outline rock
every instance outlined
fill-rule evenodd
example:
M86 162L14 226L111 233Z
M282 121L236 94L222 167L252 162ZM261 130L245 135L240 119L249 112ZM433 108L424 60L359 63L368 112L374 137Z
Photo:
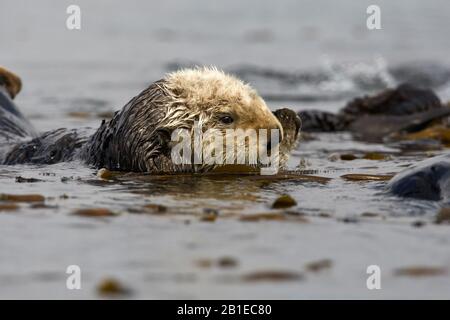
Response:
M73 216L74 215L85 217L106 217L117 216L117 214L105 208L91 208L87 209L80 209L73 212Z
M305 267L307 271L316 272L323 271L321 270L329 269L331 268L333 263L331 259L322 259L324 260L320 260L308 263Z
M420 277L435 276L445 275L447 273L446 269L441 267L419 266L409 266L411 267L406 267L400 268L395 270L394 274L398 276Z
M357 157L355 155L351 154L341 154L340 157L341 160L347 161L351 161L357 159Z
M166 206L158 204L147 204L143 206L144 212L148 213L157 214L163 214L167 213L168 209Z
M3 201L22 202L41 202L45 201L45 200L44 196L37 194L24 194L20 195L14 194L0 194L0 200Z
M113 278L107 278L100 282L98 286L97 287L97 291L99 295L106 296L118 296L129 295L132 291L125 287L122 283L117 280Z
M363 159L370 160L385 160L389 158L384 154L375 152L368 152L370 153L366 153L363 157Z
M305 277L301 273L293 271L271 270L265 270L263 271L258 271L250 272L242 276L241 279L246 282L275 282L296 281L301 280Z
M386 181L390 180L393 176L394 175L381 175L363 174L345 174L347 175L342 175L341 178L350 181Z
M20 208L17 204L13 203L0 203L0 212L9 211L15 211L19 209Z
M287 208L298 205L297 204L297 202L289 195L282 195L276 199L272 205L272 208L277 209L283 208Z
M361 214L361 217L366 217L370 218L379 217L380 215L381 214L370 212L365 212Z
M344 223L350 223L354 224L359 222L359 220L355 217L345 217L341 219L338 219L338 221L340 221Z
M442 208L438 213L435 219L435 223L439 224L446 223L450 223L450 207L445 207L447 208Z
M200 221L207 222L215 222L217 219L217 215L207 214L208 215L203 215L200 217Z
M282 214L278 213L261 213L257 214L249 214L241 215L239 219L240 221L249 222L256 222L264 220L277 220L279 221L286 220L286 216Z
M208 259L204 258L205 259L199 259L194 262L197 267L202 268L211 268L213 265L213 261L212 259Z
M336 114L315 110L309 110L298 112L303 122L303 131L310 132L331 132L347 130L352 132L355 137L361 140L373 142L382 142L384 138L388 137L396 133L404 131L413 132L421 130L427 127L433 120L442 119L450 114L450 108L442 104L439 98L433 91L417 87L407 84L402 84L395 88L385 90L373 96L366 96L357 98L351 101Z
M238 265L238 261L235 258L231 257L222 257L218 259L217 263L219 267L224 268L232 268L237 266Z
M396 175L388 184L387 189L389 192L399 197L412 198L437 201L450 199L450 154L446 154L446 155L434 157L423 161L414 166L403 171Z
M445 145L449 146L450 144L450 128L440 125L438 125L433 127L427 128L418 132L407 134L401 137L404 139L409 140L435 140L440 142Z
M235 258L226 256L224 257L219 258L215 261L212 259L205 258L196 260L195 263L198 267L203 268L210 268L216 265L220 268L232 268L238 266L238 262Z
M101 168L97 173L97 177L98 177L102 179L109 180L113 179L121 173L117 172L111 171L105 168Z
M309 221L308 219L304 217L297 214L288 213L282 212L284 213L280 213L268 212L268 213L246 214L239 216L239 220L244 222L248 222L271 221L284 221L302 223L308 223Z
M210 208L204 208L203 210L203 214L200 219L201 221L208 222L215 222L218 217L219 213L218 210Z
M37 202L30 205L30 208L35 209L56 209L59 207L56 205L48 205L44 203Z
M426 222L420 220L416 220L418 221L415 221L411 224L413 227L420 228L426 225Z
M25 178L21 176L17 176L19 177L16 177L15 181L18 183L30 183L41 182L44 180L33 178Z

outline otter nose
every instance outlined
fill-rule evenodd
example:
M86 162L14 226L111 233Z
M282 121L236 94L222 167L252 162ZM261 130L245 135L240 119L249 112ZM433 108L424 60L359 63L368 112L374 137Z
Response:
M295 131L295 137L296 137L301 129L302 125L302 122L299 116L292 110L287 108L282 108L284 109L279 109L273 112L281 124L287 136L289 136L289 132L293 131L294 133Z

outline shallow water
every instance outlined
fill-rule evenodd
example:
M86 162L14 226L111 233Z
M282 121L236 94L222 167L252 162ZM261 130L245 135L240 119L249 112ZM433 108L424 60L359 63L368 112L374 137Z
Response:
M333 178L327 183L297 179L282 179L228 176L200 177L157 177L126 175L107 182L96 177L97 171L75 162L46 166L0 166L0 193L21 194L43 194L47 207L34 208L28 203L20 204L18 211L0 212L0 298L98 298L97 286L104 278L115 278L131 290L130 298L450 298L450 237L448 227L432 224L440 203L405 200L386 195L384 181L348 181L341 178L345 173L393 174L428 156L445 152L441 150L428 153L404 153L390 146L357 142L345 134L317 134L314 140L304 140L292 156L289 169L307 170L317 176ZM82 31L72 32L65 29L65 7L72 2L39 1L39 5L31 8L26 1L2 1L0 5L0 62L23 77L25 88L16 101L39 131L62 127L97 127L105 113L119 109L134 95L169 70L192 64L214 64L250 82L266 99L272 109L287 105L297 110L312 108L336 111L353 97L380 90L407 80L433 87L443 101L450 100L449 39L445 31L449 29L449 4L444 1L381 1L383 30L369 32L365 27L365 9L369 3L344 1L333 9L334 16L324 15L323 7L333 7L334 1L288 1L277 3L260 1L215 3L171 1L156 6L142 2L78 1L83 13ZM290 194L297 202L285 220L278 220L270 206L279 194ZM332 153L350 153L362 157L365 153L374 151L391 155L388 160L329 161ZM433 276L397 276L396 269L415 266L442 268L449 271ZM299 277L284 281L268 277L264 281L248 282L248 275L263 270L296 273ZM82 269L82 290L67 290L65 269L74 263ZM380 265L382 272L382 290L368 290L366 268L372 264ZM118 215L98 218L76 216L71 213L81 208L107 208ZM308 270L308 263L329 259L332 263L319 273ZM150 203L168 207L163 213L142 208ZM243 215L264 214L262 221L244 221ZM226 269L217 261L228 256L236 263ZM31 183L16 183L17 176L43 180ZM216 210L219 216L213 221L204 221L205 214ZM425 227L417 228L411 225L419 220L425 222Z

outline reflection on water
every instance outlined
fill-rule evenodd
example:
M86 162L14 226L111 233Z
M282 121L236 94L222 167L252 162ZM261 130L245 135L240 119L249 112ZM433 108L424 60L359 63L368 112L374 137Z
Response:
M341 178L345 174L389 175L442 150L406 154L393 146L356 142L344 133L307 136L290 159L289 167L295 174L272 177L250 176L155 176L128 174L109 180L98 179L96 170L75 162L44 166L0 166L0 194L39 194L45 197L44 205L18 203L15 209L0 209L0 297L97 298L96 286L106 277L117 277L133 290L133 298L374 298L364 286L366 265L377 263L388 277L396 268L412 265L448 266L450 237L447 228L431 224L440 204L426 201L405 201L384 193L385 181L354 181ZM60 127L96 127L151 82L162 77L165 72L187 65L216 65L250 82L267 100L272 109L287 106L297 110L311 108L336 111L352 98L406 81L434 88L443 101L450 100L449 37L445 31L449 29L449 1L377 1L382 10L382 30L368 31L365 27L365 10L370 1L282 1L232 1L214 2L177 0L154 3L139 1L77 1L83 11L82 31L73 33L65 29L65 9L69 3L40 0L39 5L30 6L28 1L2 0L0 4L0 63L17 72L24 79L24 90L17 98L17 103L38 129L43 131ZM450 298L448 275L430 279L398 281L392 276L379 298L428 297ZM83 271L83 290L75 292L64 289L65 269L69 264L79 264ZM106 208L115 213L111 217L91 218L71 215L80 208ZM333 262L327 273L311 276L305 266L320 259ZM225 256L237 261L235 267L223 270L212 262L210 268L198 267L198 260L218 261ZM271 209L272 203L282 194L289 194L298 204L288 210ZM261 286L238 280L255 273L263 276ZM273 280L270 275L299 274L303 275L282 283ZM381 152L390 156L380 160L362 159L366 152ZM330 157L333 153L357 155L355 160L347 161ZM258 214L266 218L243 222L236 216ZM306 219L299 223L277 217L287 213ZM16 182L17 176L39 179L35 182ZM205 213L217 212L217 219L201 220ZM164 206L170 214L155 214L156 206ZM309 174L323 178L308 178L300 174Z

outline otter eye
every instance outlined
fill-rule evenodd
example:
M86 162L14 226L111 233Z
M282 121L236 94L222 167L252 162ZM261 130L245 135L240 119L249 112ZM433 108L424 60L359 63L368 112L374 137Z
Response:
M234 122L234 120L231 116L227 115L220 117L219 120L221 122L224 124L230 124Z

